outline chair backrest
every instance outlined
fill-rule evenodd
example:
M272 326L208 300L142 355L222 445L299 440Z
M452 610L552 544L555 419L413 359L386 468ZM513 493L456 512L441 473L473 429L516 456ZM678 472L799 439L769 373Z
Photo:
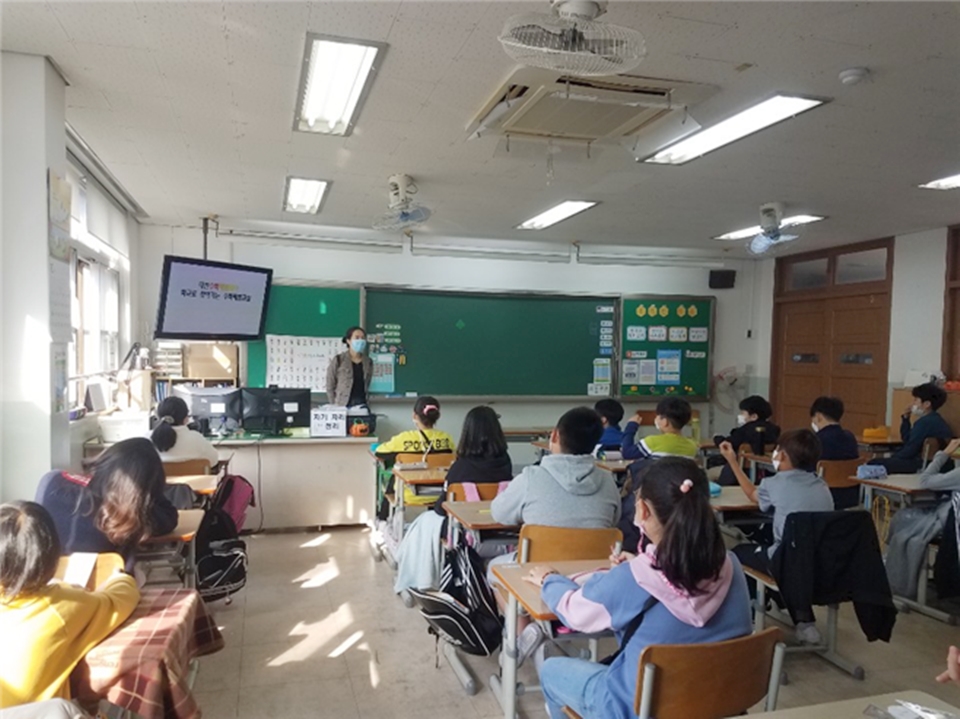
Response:
M211 465L207 459L193 459L191 460L171 461L163 462L164 471L166 476L180 476L210 474Z
M623 540L622 532L616 528L591 529L554 527L539 525L523 524L520 534L520 562L577 560L586 559L603 559L609 557L614 544Z
M945 448L947 442L945 439L934 437L929 437L923 442L921 453L922 465L923 469L927 466L937 452Z
M783 645L777 650L780 634L778 628L770 628L762 632L716 643L676 645L650 645L641 653L634 709L640 718L653 717L660 719L718 719L744 713L769 693L767 711L775 707L780 668L774 665L782 661Z
M97 555L96 561L85 588L92 591L103 584L107 579L119 571L123 570L125 565L122 557L116 553L101 553ZM55 574L55 578L62 581L66 575L71 555L61 557Z
M497 497L499 490L499 484L494 482L489 482L485 483L478 483L475 485L479 494L481 501L490 501ZM455 501L459 502L468 501L463 485L460 483L454 483L447 486L448 501Z
M401 465L422 463L426 463L427 468L434 468L449 467L455 460L457 456L453 453L443 453L431 452L425 456L418 453L398 453L396 456L396 463Z
M857 468L865 462L865 458L859 457L851 460L820 460L817 465L817 474L832 488L846 488L860 485L857 481L849 479L857 474Z

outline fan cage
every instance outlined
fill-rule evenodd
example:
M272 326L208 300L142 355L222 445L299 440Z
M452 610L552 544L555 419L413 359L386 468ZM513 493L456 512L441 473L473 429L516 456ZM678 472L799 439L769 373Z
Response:
M643 36L638 31L621 26L577 18L558 17L539 13L516 15L507 20L499 39L506 53L520 64L584 76L601 76L622 74L638 66L647 54Z

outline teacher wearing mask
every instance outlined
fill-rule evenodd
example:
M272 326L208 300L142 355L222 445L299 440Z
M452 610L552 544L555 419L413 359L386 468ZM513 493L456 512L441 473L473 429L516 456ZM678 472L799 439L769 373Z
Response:
M366 334L363 328L356 326L348 329L342 340L348 349L334 357L327 368L326 387L328 402L338 406L354 406L367 404L367 394L372 376L372 361L365 353L367 345Z

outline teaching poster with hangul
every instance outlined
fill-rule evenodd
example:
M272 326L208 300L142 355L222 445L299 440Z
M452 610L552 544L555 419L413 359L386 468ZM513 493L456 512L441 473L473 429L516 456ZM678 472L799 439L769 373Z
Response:
M326 374L330 361L345 348L340 338L308 337L267 334L266 338L267 358L266 384L286 388L308 388L317 392L326 392Z

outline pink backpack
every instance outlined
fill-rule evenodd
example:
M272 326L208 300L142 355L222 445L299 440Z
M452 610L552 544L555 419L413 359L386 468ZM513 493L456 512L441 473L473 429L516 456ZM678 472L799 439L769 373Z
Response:
M248 480L238 475L225 475L220 481L211 505L221 510L229 515L234 522L238 533L242 530L246 517L247 507L255 506L255 490Z

